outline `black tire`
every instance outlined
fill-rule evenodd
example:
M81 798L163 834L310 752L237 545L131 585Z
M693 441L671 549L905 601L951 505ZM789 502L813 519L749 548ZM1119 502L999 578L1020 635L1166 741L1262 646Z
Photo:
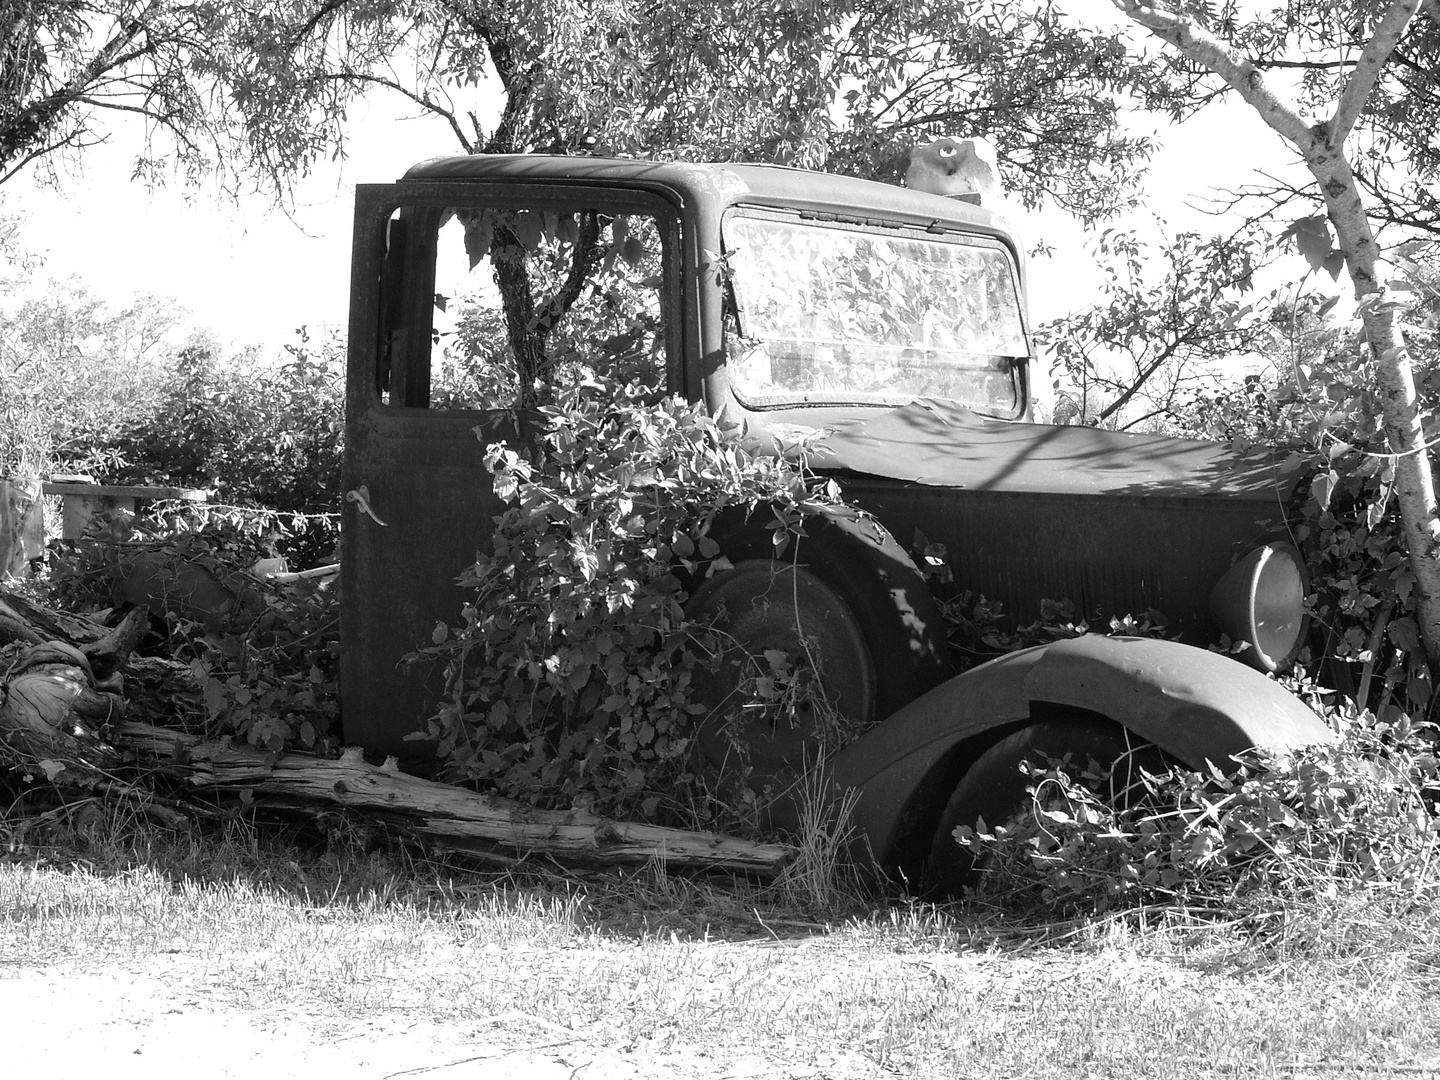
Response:
M934 899L957 898L974 884L983 867L952 835L961 824L973 828L981 818L987 827L1003 825L1029 809L1031 796L1026 787L1034 782L1019 769L1023 762L1069 759L1077 772L1116 770L1106 790L1097 793L1118 805L1125 805L1140 787L1137 766L1153 773L1164 765L1159 750L1112 721L1091 717L1076 717L1041 721L1016 729L990 746L962 776L940 817L922 879L925 895ZM1099 769L1086 769L1092 761Z
M805 519L805 535L791 542L777 563L801 566L833 592L849 610L870 654L874 672L874 703L865 716L850 717L861 724L883 719L953 675L940 610L912 559L880 523L872 518L817 514ZM738 507L718 515L709 532L723 555L735 564L751 560L771 561L774 553L769 513L762 508L748 514ZM707 587L703 582L697 585L696 595Z
M824 699L850 724L864 724L874 717L875 665L858 621L843 600L807 568L768 560L746 560L708 580L686 607L690 616L715 616L717 626L747 655L756 659L773 649L793 657L802 649L812 650ZM755 719L738 728L724 718L743 702L745 672L738 665L738 657L731 656L707 672L695 673L696 698L712 710L698 725L698 741L707 760L722 772L732 765L732 740L743 742L753 781L760 784L787 783L821 759L822 741L815 736L816 715L808 709L796 714L793 724L778 722L770 710L754 710Z

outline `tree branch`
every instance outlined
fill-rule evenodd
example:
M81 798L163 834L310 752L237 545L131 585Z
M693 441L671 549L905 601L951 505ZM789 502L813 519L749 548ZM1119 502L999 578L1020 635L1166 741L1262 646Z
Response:
M1352 61L1346 60L1323 61L1315 60L1285 60L1265 59L1258 65L1266 69L1298 69L1310 71L1329 71L1352 66Z
M1394 0L1375 28L1343 89L1334 115L1329 122L1331 144L1336 147L1341 145L1359 117L1366 101L1378 80L1381 71L1420 7L1421 0Z
M1303 151L1311 139L1311 129L1294 108L1284 102L1266 85L1262 72L1248 59L1190 19L1134 0L1112 0L1113 4L1135 22L1175 48L1189 59L1217 73L1246 100L1269 126Z
M25 151L27 143L37 138L54 119L77 102L99 78L114 67L124 53L126 46L148 29L148 24L159 8L159 0L152 0L137 16L122 23L114 35L71 79L47 96L20 109L17 116L0 132L0 164ZM148 47L139 51L141 55L149 51Z
M317 81L371 84L388 89L403 96L427 111L446 120L466 153L474 153L474 146L467 138L454 112L431 100L428 96L409 89L397 81L382 76L346 71L319 75Z
M0 184L1 186L33 161L72 143L80 136L81 132L77 130L70 133L63 138L53 143L30 151L22 158L20 162L0 176Z
M1166 361L1173 357L1183 342L1180 338L1168 344L1148 366L1140 371L1139 376L1118 398L1103 409L1097 418L1097 422L1101 423L1125 407Z
M350 0L326 0L317 10L308 21L299 28L291 37L288 47L293 50L328 16L334 13L347 4Z

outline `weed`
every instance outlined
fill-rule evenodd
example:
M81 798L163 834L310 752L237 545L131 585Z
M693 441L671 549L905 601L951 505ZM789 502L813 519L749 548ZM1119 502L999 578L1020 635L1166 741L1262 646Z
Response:
M798 827L791 839L797 850L796 858L784 867L774 886L780 905L822 915L858 909L867 890L854 860L856 831L850 818L860 793L853 789L838 795L823 762L807 763L800 770L796 799L799 809Z
M1260 750L1242 756L1233 774L1172 767L1157 774L1141 773L1148 793L1125 809L1117 809L1055 763L1030 766L1036 811L983 834L962 826L956 840L985 850L990 871L982 877L974 899L1028 912L1091 913L1120 909L1153 911L1158 907L1234 924L1282 941L1292 938L1298 925L1309 925L1316 946L1343 950L1350 931L1331 917L1381 904L1426 911L1435 923L1435 901L1440 892L1440 770L1430 726L1331 712L1338 738L1282 756Z

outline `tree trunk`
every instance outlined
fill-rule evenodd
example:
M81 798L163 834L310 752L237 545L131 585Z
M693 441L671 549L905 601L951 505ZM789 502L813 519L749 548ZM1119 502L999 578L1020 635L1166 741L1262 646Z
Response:
M1379 251L1351 168L1343 153L1329 146L1322 129L1315 132L1313 148L1306 153L1306 163L1320 187L1354 288L1368 342L1374 355L1385 429L1391 452L1396 455L1394 493L1400 513L1409 561L1415 580L1417 620L1431 671L1440 671L1440 559L1436 558L1440 529L1440 513L1419 410L1411 360L1396 314L1396 305L1387 300L1385 283L1379 280L1377 270Z
M1328 121L1312 123L1270 89L1256 65L1189 16L1156 7L1145 0L1111 0L1127 16L1192 61L1217 74L1254 109L1265 123L1300 151L1321 192L1359 302L1368 341L1374 353L1386 433L1396 461L1395 494L1416 586L1415 611L1431 672L1440 670L1440 560L1435 556L1440 530L1432 471L1416 406L1416 393L1410 357L1384 283L1377 277L1378 250L1344 145L1393 52L1419 10L1421 0L1392 0L1371 24L1371 35L1358 56L1346 60L1354 64Z

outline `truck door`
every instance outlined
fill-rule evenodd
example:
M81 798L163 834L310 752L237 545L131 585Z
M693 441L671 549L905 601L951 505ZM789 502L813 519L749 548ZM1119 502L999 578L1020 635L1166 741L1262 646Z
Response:
M436 182L362 186L357 193L348 373L342 552L341 699L345 740L376 753L393 754L417 767L435 763L433 746L404 737L422 729L446 687L439 665L405 659L432 641L438 623L458 624L465 598L456 580L490 544L495 519L504 509L483 463L489 444L525 444L543 421L542 408L560 385L573 384L587 368L649 383L661 391L679 386L679 217L665 199L643 192L546 185Z

